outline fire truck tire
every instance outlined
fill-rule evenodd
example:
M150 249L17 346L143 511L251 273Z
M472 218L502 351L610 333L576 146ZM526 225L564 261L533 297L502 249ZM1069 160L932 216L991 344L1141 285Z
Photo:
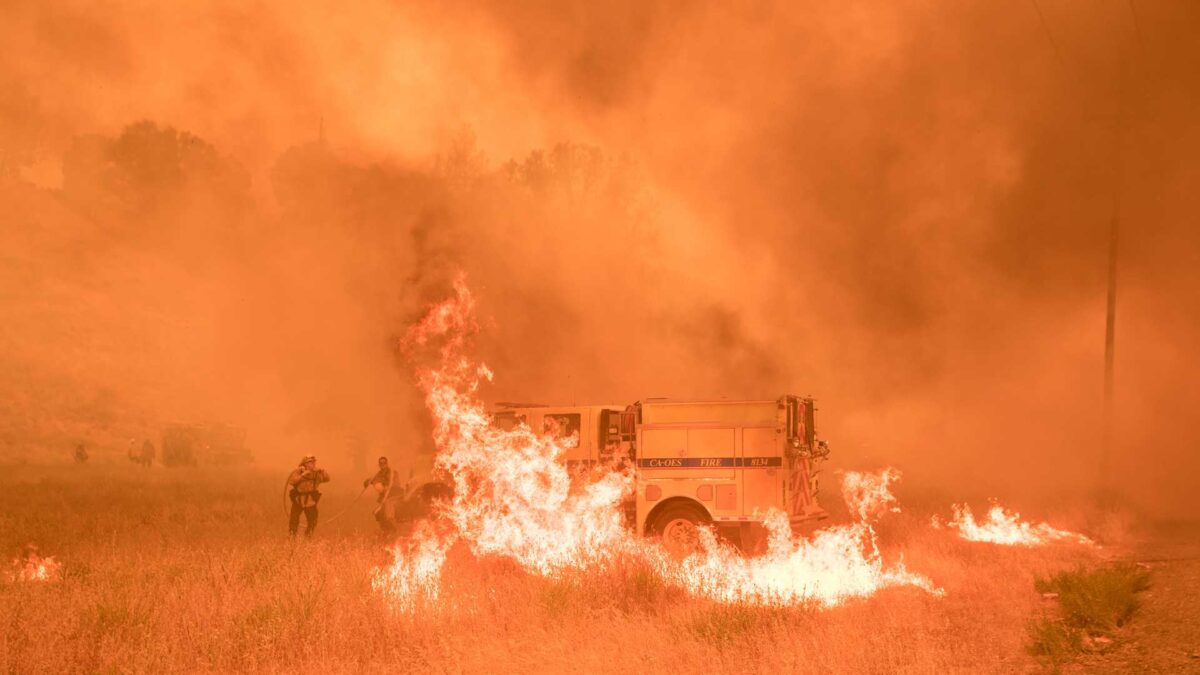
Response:
M663 546L673 558L682 559L700 549L698 527L709 524L711 520L705 512L699 507L684 502L667 506L656 517L651 528L652 534L660 538Z

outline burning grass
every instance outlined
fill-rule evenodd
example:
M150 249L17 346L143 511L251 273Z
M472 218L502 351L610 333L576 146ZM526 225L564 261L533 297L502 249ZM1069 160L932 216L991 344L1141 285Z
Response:
M857 672L1002 672L1026 669L1036 663L1024 650L1027 623L1045 602L1031 590L1035 579L1093 559L1088 550L1075 547L1016 548L980 545L928 527L928 518L940 505L907 494L904 513L888 515L879 528L878 546L885 557L910 560L947 592L942 598L911 587L895 587L827 609L805 602L788 604L721 602L695 596L667 581L644 558L613 556L606 565L545 576L503 556L476 553L462 540L447 548L438 603L399 613L372 585L372 572L386 563L368 507L322 528L311 543L288 541L277 501L278 474L126 470L96 466L67 471L5 468L11 484L0 498L0 554L13 555L32 539L63 562L61 580L52 584L19 584L0 579L0 605L9 609L0 627L0 670L15 672L113 671L118 672L274 671L317 672L451 671L608 672L812 671ZM336 474L323 507L333 510L353 498L355 490Z
M61 564L52 556L43 556L35 544L30 543L23 548L21 555L13 560L9 574L10 581L19 582L47 582L57 580L61 570Z
M943 526L956 531L964 540L1006 545L1035 546L1058 542L1064 542L1090 546L1095 543L1089 538L1077 533L1053 527L1047 523L1032 523L1021 520L1019 513L1007 509L995 503L989 508L987 518L978 522L968 504L955 504L951 507L955 516ZM932 520L933 527L943 527L940 517L935 516Z

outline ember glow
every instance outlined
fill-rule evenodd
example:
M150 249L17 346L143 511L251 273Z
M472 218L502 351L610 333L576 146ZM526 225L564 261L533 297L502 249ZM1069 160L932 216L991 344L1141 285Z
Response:
M460 538L475 555L508 557L532 573L551 576L569 569L584 570L621 557L644 560L669 582L700 598L757 603L815 603L827 607L892 586L907 585L938 593L929 579L882 561L870 521L895 505L888 486L900 475L891 468L877 474L846 473L845 496L859 520L852 524L826 528L810 538L794 538L786 515L776 511L767 514L768 550L762 557L748 558L718 540L710 530L700 529L700 550L680 561L670 557L659 544L635 536L622 522L619 506L634 484L634 476L625 465L609 466L590 481L574 485L561 457L570 441L553 432L538 434L523 424L507 431L494 427L477 395L480 384L492 378L490 370L466 357L467 338L475 330L473 298L461 277L455 284L455 296L432 309L410 332L405 341L411 357L433 354L437 365L419 369L418 380L433 420L433 432L438 451L436 466L454 483L454 498L442 506L442 514L453 530L449 534L422 527L410 542L393 550L392 566L376 572L374 585L400 609L411 609L421 597L437 600L441 564L450 545Z
M959 536L969 541L985 542L1006 545L1034 546L1057 542L1070 542L1089 545L1094 543L1088 538L1079 534L1055 528L1045 522L1034 524L1020 520L1019 513L1007 510L998 504L993 504L988 511L987 519L977 522L968 504L956 504L951 507L955 515L945 526L958 532ZM936 515L933 520L933 525L938 528L942 525Z

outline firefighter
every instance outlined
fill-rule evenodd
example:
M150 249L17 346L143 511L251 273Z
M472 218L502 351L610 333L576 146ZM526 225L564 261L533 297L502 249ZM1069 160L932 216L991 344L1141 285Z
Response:
M364 488L373 486L377 494L377 506L374 511L374 515L383 533L392 533L395 529L395 500L391 494L393 486L394 472L389 465L387 457L379 457L378 462L379 469L373 477L364 480Z
M87 463L89 456L84 444L82 443L78 443L74 451L74 461L79 464Z
M289 516L289 532L294 537L298 531L300 516L303 511L306 523L305 536L311 536L316 527L318 516L318 503L321 496L319 485L330 480L329 474L324 469L316 469L316 456L304 456L296 469L292 471L288 479L291 508Z
M154 447L150 440L145 440L141 446L140 451L136 446L136 440L131 438L129 449L127 454L130 461L143 466L148 467L152 465L155 452Z

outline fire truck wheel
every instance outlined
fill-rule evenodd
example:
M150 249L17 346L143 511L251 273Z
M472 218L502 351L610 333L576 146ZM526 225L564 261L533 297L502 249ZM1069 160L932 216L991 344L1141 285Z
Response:
M686 504L680 504L667 507L655 520L653 532L661 538L662 544L669 554L676 559L682 559L699 550L699 540L698 527L711 522L706 514L696 507Z

